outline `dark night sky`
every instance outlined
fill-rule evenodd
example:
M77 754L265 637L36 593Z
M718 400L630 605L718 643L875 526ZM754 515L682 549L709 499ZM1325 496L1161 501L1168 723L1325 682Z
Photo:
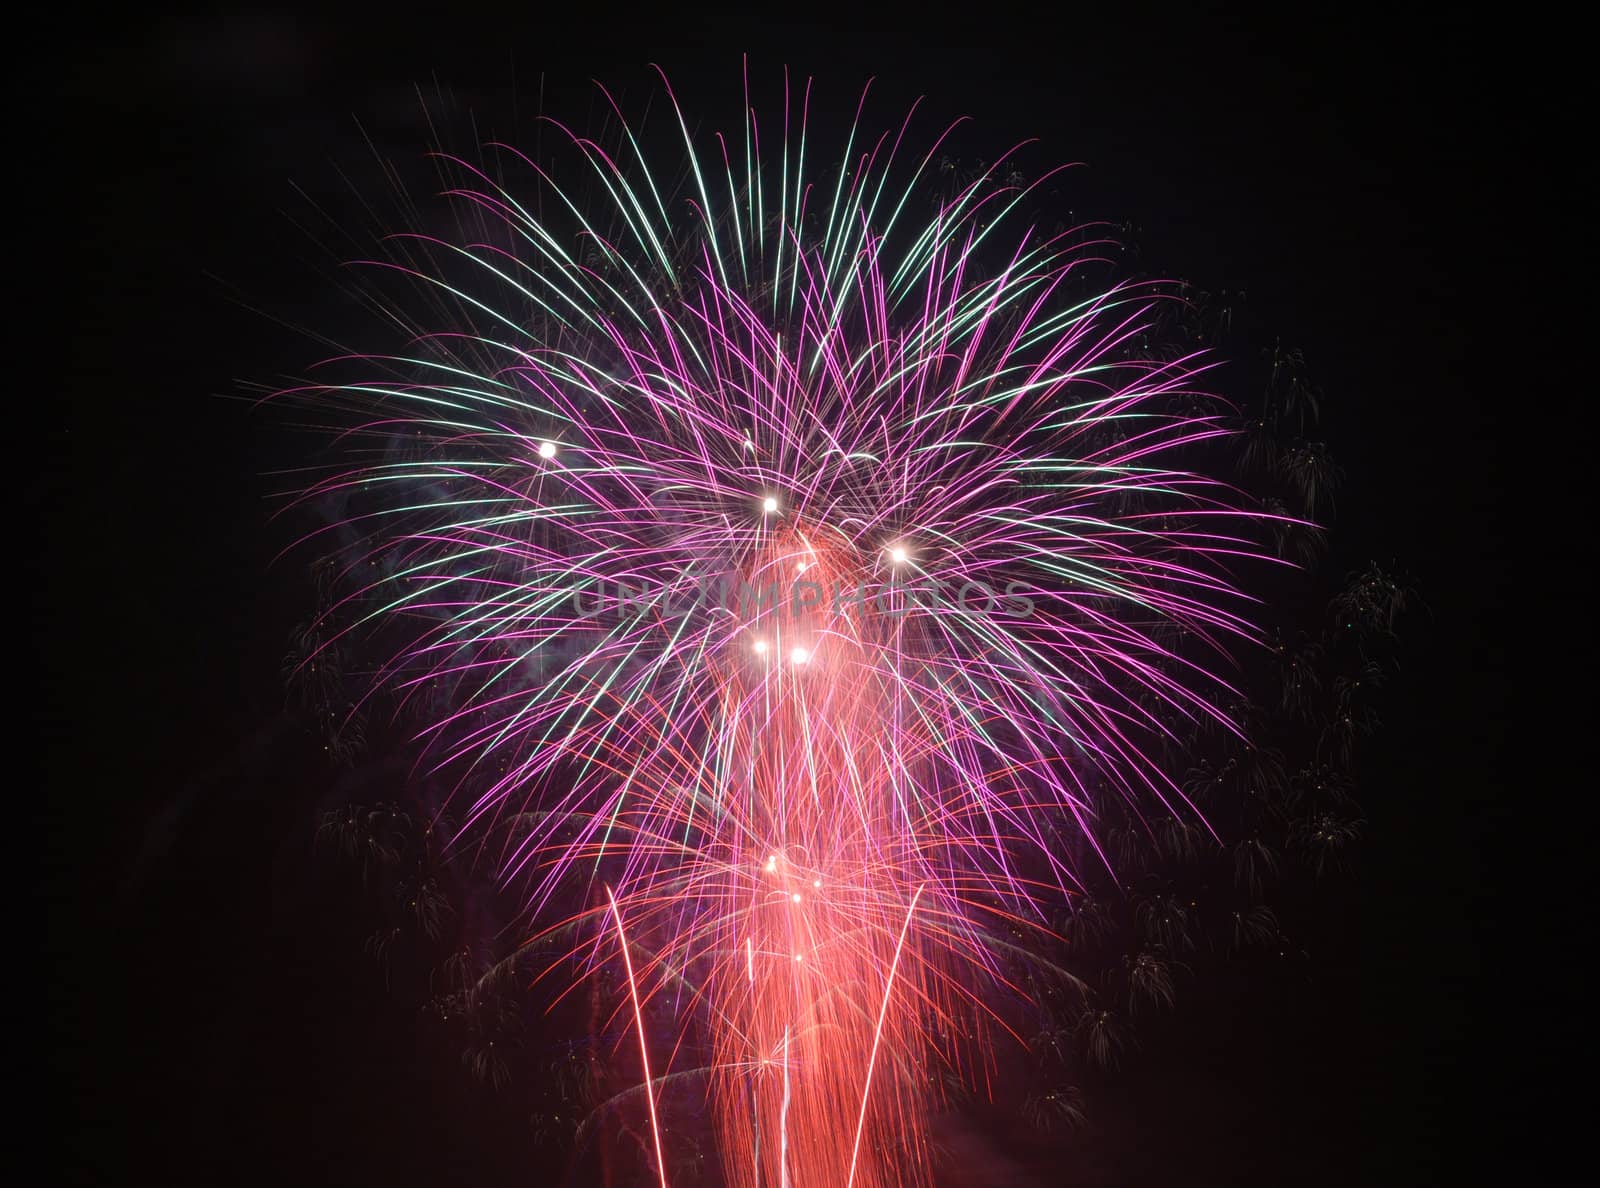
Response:
M1495 420L1511 365L1488 354L1490 295L1520 249L1505 222L1513 191L1538 175L1479 46L1455 25L1406 27L1189 17L1183 25L1023 22L990 33L916 27L854 36L767 25L755 36L675 18L652 30L579 29L521 5L518 16L302 19L264 8L249 16L129 17L56 47L48 110L59 122L49 189L71 207L72 308L63 366L51 369L26 511L40 511L36 624L47 660L46 711L22 745L42 748L50 1054L68 1124L55 1160L75 1182L542 1183L489 1139L513 1124L448 1084L358 949L361 930L306 865L314 815L335 797L307 736L285 716L278 663L307 593L262 502L285 443L226 394L309 361L317 349L228 299L311 319L323 298L283 212L300 209L289 181L315 186L362 151L356 117L399 156L422 148L408 87L436 73L490 112L529 102L545 72L553 95L576 96L591 76L641 89L653 60L719 121L737 101L738 51L749 47L755 66L814 73L843 102L873 73L896 99L929 94L939 115L974 115L991 146L1038 135L1047 157L1085 161L1084 209L1136 222L1147 261L1207 286L1242 290L1288 341L1303 347L1330 398L1328 437L1350 480L1338 507L1341 556L1398 563L1421 587L1383 729L1364 766L1370 840L1337 937L1294 995L1193 1020L1108 1104L1105 1134L1059 1184L1475 1183L1509 1148L1518 1080L1505 1078L1503 853L1522 829L1506 763L1503 499L1510 443Z

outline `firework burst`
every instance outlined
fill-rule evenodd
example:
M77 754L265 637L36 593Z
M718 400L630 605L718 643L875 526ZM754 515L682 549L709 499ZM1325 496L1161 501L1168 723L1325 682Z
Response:
M561 931L582 963L622 963L630 994L619 1005L642 1059L656 1174L669 1178L657 1108L697 1034L729 1184L909 1185L926 1180L929 1062L971 1070L1004 950L1077 885L1074 861L1101 861L1091 806L1103 789L1204 827L1149 746L1184 723L1223 720L1227 648L1254 634L1229 570L1260 551L1240 496L1202 471L1226 412L1199 388L1200 357L1151 358L1143 340L1170 295L1162 285L1102 283L1095 227L1040 231L1029 214L1036 189L1006 157L970 178L941 169L942 135L919 142L910 119L876 135L863 120L827 154L808 138L808 87L768 126L748 113L733 134L698 137L671 103L679 144L664 174L626 122L614 150L566 132L569 172L496 144L490 165L440 157L458 215L450 234L399 234L373 266L403 283L386 310L407 333L404 351L342 358L284 396L340 412L345 463L304 492L340 504L349 589L327 647L362 626L395 645L377 683L424 707L426 755L455 779L464 827L495 838L504 877L524 881L538 931Z

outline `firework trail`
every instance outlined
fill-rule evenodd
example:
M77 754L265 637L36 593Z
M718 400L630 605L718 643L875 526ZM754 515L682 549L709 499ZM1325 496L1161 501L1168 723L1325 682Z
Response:
M346 507L340 530L365 542L349 565L348 619L396 645L379 683L435 708L424 736L431 761L456 774L466 827L506 841L494 855L507 878L524 880L538 927L562 930L584 963L626 963L630 1002L619 1005L642 1057L657 1177L669 1179L658 1108L697 1030L729 1185L916 1185L930 1176L928 1067L981 1065L986 987L1005 977L1000 953L1076 885L1070 852L1095 856L1092 804L1097 789L1193 816L1151 755L1150 739L1217 713L1227 646L1253 634L1228 570L1257 551L1238 495L1179 461L1205 457L1226 413L1196 389L1199 358L1151 358L1143 339L1169 295L1158 285L1096 284L1094 228L1041 232L1026 216L1032 190L1006 157L969 179L943 168L941 135L918 143L910 119L877 134L863 121L827 154L808 139L809 86L769 125L750 108L734 134L698 137L672 101L677 148L659 173L643 135L623 121L615 150L564 130L570 174L496 144L491 167L440 156L458 216L453 234L398 234L377 262L408 295L384 308L407 333L403 352L342 358L288 396L341 412L345 463L304 493ZM578 915L551 910L584 894Z

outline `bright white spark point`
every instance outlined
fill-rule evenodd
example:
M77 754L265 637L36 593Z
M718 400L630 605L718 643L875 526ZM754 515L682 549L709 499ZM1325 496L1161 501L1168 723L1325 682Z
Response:
M768 496L763 500L763 508L764 512L769 514L777 512L778 508L778 502L776 498Z
M777 859L776 856L771 856L767 861L765 869L770 873L775 872L777 863Z
M795 647L791 653L791 658L794 663L799 664L805 664L809 658L809 653L804 647Z
M793 893L792 897L792 901L796 903L802 902L801 901L802 896L798 893Z
M803 955L798 953L795 956L796 962L803 962Z
M757 640L753 645L753 650L758 654L765 654L768 646L765 640Z
M554 442L546 441L541 443L538 449L540 457L547 460L553 458L558 450Z
M797 565L797 573L803 574L808 567L806 562L799 562Z
M813 883L813 887L819 890L822 884L820 879L816 879Z
M902 547L894 547L891 552L891 559L896 563L904 563L907 559L908 555L906 550Z

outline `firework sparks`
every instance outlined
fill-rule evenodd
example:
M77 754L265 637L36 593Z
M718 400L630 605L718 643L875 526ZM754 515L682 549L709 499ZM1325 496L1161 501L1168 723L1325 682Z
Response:
M1092 227L1040 235L1024 216L1032 191L1006 160L960 184L937 175L938 145L910 153L911 121L874 138L860 125L827 168L808 136L808 88L774 129L750 116L737 134L698 141L677 115L689 186L672 198L631 130L618 154L571 135L574 168L602 198L588 204L508 146L494 152L530 175L525 189L472 162L446 157L460 236L398 235L382 268L428 299L400 318L416 331L406 354L340 359L340 378L295 389L292 396L355 415L342 440L372 449L307 492L346 499L364 541L353 618L403 637L382 681L442 707L423 736L438 767L457 772L468 828L515 821L498 861L545 914L564 889L605 886L574 953L594 962L607 915L625 966L660 1182L668 1182L657 1098L646 1023L655 1004L702 1033L729 1184L911 1185L927 1180L925 1059L970 1064L956 1043L983 1015L982 983L1000 977L995 931L1037 925L1040 901L1076 885L1059 826L1092 843L1092 786L1195 817L1147 745L1179 722L1210 718L1230 691L1214 673L1230 642L1253 635L1229 567L1257 551L1234 491L1179 463L1228 431L1195 386L1203 360L1143 358L1137 344L1167 293L1158 285L1091 285Z

